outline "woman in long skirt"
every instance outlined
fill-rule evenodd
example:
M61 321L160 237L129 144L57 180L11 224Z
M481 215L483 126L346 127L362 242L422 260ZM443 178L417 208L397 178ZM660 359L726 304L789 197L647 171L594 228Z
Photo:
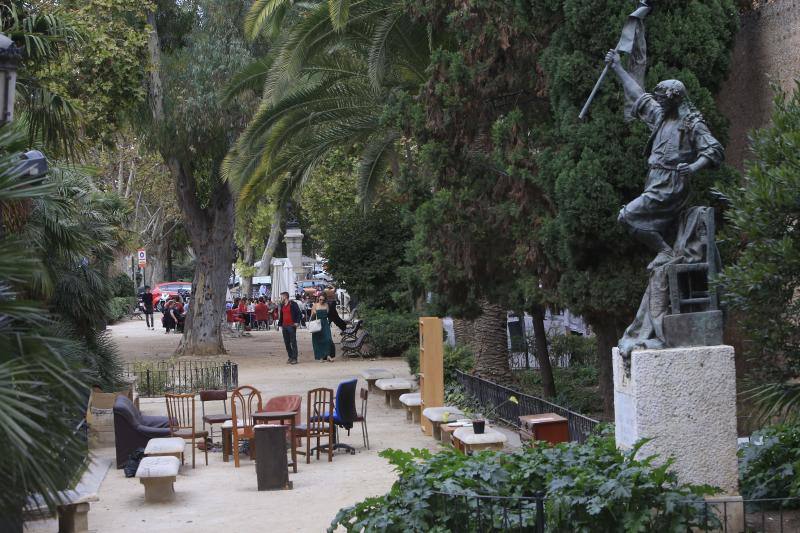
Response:
M319 295L311 311L311 320L317 319L321 321L322 325L320 331L312 333L312 343L315 359L321 362L327 361L333 363L334 351L333 343L328 312L328 307L326 299L324 295Z

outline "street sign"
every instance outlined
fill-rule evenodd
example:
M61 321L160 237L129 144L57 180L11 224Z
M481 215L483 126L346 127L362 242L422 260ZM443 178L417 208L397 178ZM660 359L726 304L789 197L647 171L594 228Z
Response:
M139 249L138 252L138 266L141 268L145 268L147 263L146 253L145 249Z

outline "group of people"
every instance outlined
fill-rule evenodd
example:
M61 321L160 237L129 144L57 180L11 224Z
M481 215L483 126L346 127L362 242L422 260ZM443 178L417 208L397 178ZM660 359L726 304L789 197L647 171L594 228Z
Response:
M312 332L312 344L314 351L315 360L322 362L333 362L336 354L331 331L331 322L344 331L348 324L337 314L335 289L331 285L324 291L319 291L313 297L307 296L305 301L301 300L304 304L302 309L296 300L290 299L288 291L281 293L281 304L279 308L278 324L281 328L288 356L287 364L298 364L298 354L296 332L307 316L309 321L319 320L321 327L316 331Z
M165 335L171 332L182 333L186 317L188 313L189 304L181 295L175 295L165 301L162 310L162 325L165 330ZM152 290L150 286L145 286L145 290L142 294L141 301L142 308L146 323L146 327L151 330L155 330L154 313L154 306Z
M235 298L231 307L237 313L239 317L244 323L246 329L251 329L258 324L270 325L278 319L278 306L273 302L267 300L263 297L256 298Z

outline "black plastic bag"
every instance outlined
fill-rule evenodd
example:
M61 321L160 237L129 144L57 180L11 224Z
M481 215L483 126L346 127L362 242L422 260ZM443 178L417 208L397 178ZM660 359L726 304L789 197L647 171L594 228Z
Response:
M125 464L124 469L125 476L128 478L134 477L138 469L139 464L144 456L144 448L138 448L130 454L128 459Z

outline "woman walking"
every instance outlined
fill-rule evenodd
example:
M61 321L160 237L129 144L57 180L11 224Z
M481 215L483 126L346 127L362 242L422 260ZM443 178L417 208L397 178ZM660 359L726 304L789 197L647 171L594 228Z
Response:
M311 310L311 320L318 319L321 323L321 328L319 331L312 333L312 342L315 359L322 362L327 361L332 363L335 356L335 349L333 343L328 312L328 307L326 299L324 295L319 295Z

